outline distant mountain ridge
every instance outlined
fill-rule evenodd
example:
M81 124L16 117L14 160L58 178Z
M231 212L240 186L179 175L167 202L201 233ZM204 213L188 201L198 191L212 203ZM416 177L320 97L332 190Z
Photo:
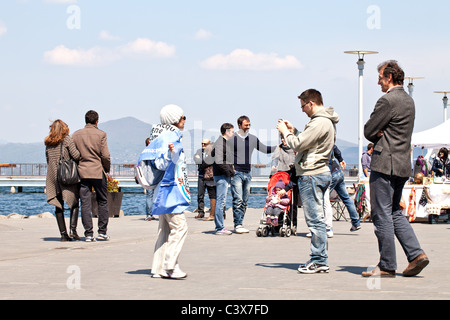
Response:
M127 117L109 121L99 124L99 128L107 133L108 145L111 155L111 161L116 164L135 163L145 146L145 139L150 136L151 125L133 117ZM29 143L6 143L0 143L0 163L46 163L45 154L45 147L43 142ZM183 142L188 163L193 163L193 156L200 147L202 138L217 138L219 135L219 129L215 132L196 129L194 130L187 130L184 135L186 138ZM347 141L337 139L336 144L340 149L347 164L356 164L359 160L358 149L357 145ZM260 153L256 153L260 163L266 164L270 162L271 155L265 155ZM268 144L274 144L279 143L267 141Z

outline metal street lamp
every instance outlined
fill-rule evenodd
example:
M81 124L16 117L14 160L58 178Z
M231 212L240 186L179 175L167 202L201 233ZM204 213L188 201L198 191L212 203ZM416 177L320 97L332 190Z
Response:
M444 122L448 121L447 120L447 101L448 103L447 93L450 93L450 91L434 91L434 93L439 93L444 94L444 96L442 100L443 100L444 110Z
M413 80L416 79L424 79L424 77L406 77L404 78L409 80L408 87L409 94L412 98L413 97L413 93L414 87Z
M358 59L357 63L359 72L359 123L358 142L359 150L358 171L358 175L361 175L362 171L361 156L363 152L363 73L365 62L363 57L367 54L376 54L379 52L373 51L355 50L357 51L346 51L343 53L350 54L358 54Z

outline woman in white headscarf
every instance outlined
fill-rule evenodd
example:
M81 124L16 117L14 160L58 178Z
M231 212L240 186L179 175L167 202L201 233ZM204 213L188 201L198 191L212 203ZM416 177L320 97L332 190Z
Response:
M166 172L165 177L159 184L155 190L154 203L152 214L159 215L158 239L155 245L154 253L151 272L153 278L166 278L179 279L184 278L188 275L181 270L178 264L178 258L187 235L187 227L186 218L183 212L187 208L186 205L170 206L166 203L171 195L163 192L163 187L161 185L165 183L166 176L171 176L172 172ZM168 105L163 107L160 113L161 124L153 126L150 138L150 143L159 137L171 133L175 133L174 137L181 137L181 131L183 130L186 119L181 108L175 105ZM169 166L171 162L177 165L181 172L186 172L185 167L186 167L184 155L179 139L171 142L167 145L167 151L163 158L155 161L156 168L171 170ZM187 175L182 179L188 194ZM168 186L164 191L171 192Z

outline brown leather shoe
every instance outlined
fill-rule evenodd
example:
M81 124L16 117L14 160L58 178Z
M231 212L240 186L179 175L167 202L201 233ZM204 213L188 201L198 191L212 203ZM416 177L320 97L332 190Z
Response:
M405 277L409 277L414 276L418 274L429 264L429 260L426 254L422 253L414 259L414 260L410 262L407 268L403 271L402 275Z
M378 266L373 269L373 270L365 272L362 272L362 276L365 277L369 277L373 276L378 277L389 277L393 278L396 276L395 271L396 270L391 271L385 270L381 270Z

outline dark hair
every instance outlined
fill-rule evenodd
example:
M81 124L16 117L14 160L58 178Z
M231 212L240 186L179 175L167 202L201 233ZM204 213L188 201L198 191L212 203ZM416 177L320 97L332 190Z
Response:
M367 146L367 150L369 150L373 148L374 146L374 144L373 143L369 143Z
M226 131L232 128L233 128L235 127L231 124L229 123L226 123L222 124L222 125L220 129L222 135L226 133Z
M302 100L306 103L308 103L311 101L315 103L317 105L323 105L323 101L321 93L318 90L314 89L309 89L305 91L304 91L298 98Z
M438 157L440 157L440 155L441 151L444 155L444 157L442 158L444 161L445 162L447 160L448 156L448 152L447 148L443 147L439 150Z
M392 75L392 79L394 84L397 85L403 85L405 75L404 72L400 66L399 66L397 61L393 60L388 60L378 65L377 69L379 73L380 72L383 71L383 76L385 77L389 77L387 76Z
M147 147L150 143L150 138L146 138L145 143L145 144Z
M239 126L241 126L244 120L245 121L249 121L250 123L250 120L248 116L242 115L244 116L240 116L237 120L238 127Z
M90 110L86 113L85 118L85 123L88 124L96 124L99 118L99 116L97 112L93 110Z

